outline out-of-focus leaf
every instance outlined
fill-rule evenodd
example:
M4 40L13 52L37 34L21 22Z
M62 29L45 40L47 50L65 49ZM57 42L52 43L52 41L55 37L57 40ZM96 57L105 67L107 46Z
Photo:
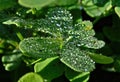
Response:
M112 27L104 27L103 30L104 33L109 40L117 42L120 42L120 27L119 29L120 25L120 20L116 14L114 17L113 15L113 20L112 18L113 21L113 23Z
M5 69L5 70L10 71L14 70L19 66L21 62L21 58L22 54L21 53L18 53L9 55L2 56L3 67L4 65Z
M51 58L47 58L46 60L36 63L34 67L35 72L36 72L42 76L44 80L48 81L49 82L53 79L58 77L62 75L64 71L64 65L59 61L58 57L55 57Z
M120 6L116 6L115 9L116 14L120 17Z
M21 77L18 81L19 82L44 82L41 76L35 73L31 72L29 73L27 73Z
M69 80L71 82L88 82L89 78L90 72L76 72L72 70L67 68L65 71L65 75Z
M16 0L0 0L0 10L6 9L11 7L15 5L16 4Z
M95 5L100 6L104 6L109 0L92 0Z
M119 29L112 27L104 27L103 30L104 34L106 35L109 40L114 41L118 41L119 43L120 39L120 29L118 28Z
M59 51L62 46L62 39L58 38L44 38L36 37L32 37L30 38L24 39L24 40L20 42L19 47L20 49L26 56L36 58L46 58L56 56L58 55Z
M120 66L120 56L119 56L115 58L114 65L115 71L120 72L120 68L119 70Z
M97 17L103 15L101 14L105 14L106 10L109 8L110 8L111 5L110 1L105 4L104 6L100 7L93 4L92 0L83 0L82 2L84 10L86 11L86 13L92 17Z
M2 39L11 40L15 40L15 41L19 39L16 37L16 35L14 31L13 33L13 29L8 28L10 27L5 27L4 25L0 24L0 38Z
M93 53L89 53L89 55L96 63L105 64L109 64L113 62L114 61L112 57L108 57L100 54Z
M68 45L65 45L65 48L64 46L62 52L60 56L60 60L69 67L74 70L80 72L86 72L91 71L95 68L94 64L95 62L91 59L87 53L87 51L83 50L78 49L80 48L75 47L75 46L72 42L70 44L70 42L66 44Z
M41 9L41 8L46 6L55 1L53 0L18 0L19 4L25 7L34 8Z
M54 3L50 5L54 5L57 6L55 5L62 6L67 6L72 5L77 3L77 0L56 0L53 2ZM59 3L58 4L58 2L59 2Z

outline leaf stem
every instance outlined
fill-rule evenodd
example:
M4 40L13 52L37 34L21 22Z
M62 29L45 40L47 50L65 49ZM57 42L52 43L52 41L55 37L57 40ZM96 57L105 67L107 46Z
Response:
M103 17L101 16L97 17L93 22L93 26L94 25Z
M16 33L16 34L19 39L22 40L24 39L21 33L19 32Z

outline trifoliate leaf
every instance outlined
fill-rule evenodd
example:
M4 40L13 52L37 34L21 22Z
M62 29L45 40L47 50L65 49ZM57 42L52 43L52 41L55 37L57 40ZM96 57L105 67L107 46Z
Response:
M51 58L47 58L46 60L42 61L39 62L35 64L34 68L35 72L36 72L42 76L43 78L44 79L49 82L51 82L51 80L58 77L62 75L64 71L64 65L59 61L58 57L53 57Z
M44 38L36 37L32 37L30 38L24 39L24 40L20 42L19 47L22 52L27 56L35 58L46 58L50 57L57 56L57 54L58 54L60 49L62 45L62 41L59 37L58 39L56 38Z
M28 73L27 73L21 77L18 81L19 82L44 82L41 76L35 73L31 72L30 72Z
M91 71L96 67L94 66L95 62L88 56L87 51L83 50L81 50L73 45L72 43L68 43L65 47L64 46L62 52L60 56L61 57L60 60L69 67L74 70L80 72L86 72Z

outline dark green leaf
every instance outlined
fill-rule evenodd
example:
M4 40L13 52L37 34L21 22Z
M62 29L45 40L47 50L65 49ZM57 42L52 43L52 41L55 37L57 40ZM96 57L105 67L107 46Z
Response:
M69 80L71 82L88 82L89 78L90 72L76 72L72 70L67 68L65 71L65 75Z
M19 66L21 62L21 58L22 54L18 53L9 55L2 56L3 67L4 65L5 69L5 70L10 71L14 70L19 67Z
M104 34L106 35L109 40L117 42L120 42L120 27L119 29L120 25L120 20L116 14L114 17L113 15L113 20L112 18L113 22L112 27L104 27L103 30Z
M26 56L36 58L46 58L56 56L58 55L59 51L62 46L62 39L58 38L60 39L54 38L44 38L36 37L32 37L30 38L24 39L24 40L20 42L19 47L20 49Z
M92 0L95 5L100 6L104 6L109 0Z
M73 30L69 31L69 35L72 36L80 38L78 39L83 39L89 37L96 35L95 34L94 30L92 28L92 23L89 22L91 21L87 21L85 22L84 20L83 24L76 24Z
M43 79L49 81L47 82L51 82L51 80L58 77L63 74L64 70L64 67L62 63L61 64L58 58L59 57L54 57L52 58L47 58L46 60L36 63L34 67L35 72L39 73L43 78Z
M120 72L120 56L117 56L115 59L114 63L114 67L116 72Z
M65 48L64 46L62 52L60 56L61 57L60 60L69 67L74 70L80 72L86 72L91 71L95 68L94 65L95 62L88 56L87 51L83 50L81 50L78 48L74 46L72 42L70 43L70 42L66 44L68 45L65 45Z
M109 57L99 54L93 53L89 53L89 55L96 63L105 64L109 64L113 62L114 61L113 58Z
M14 0L0 0L0 10L6 9L11 7L15 5L16 3L16 1Z
M41 76L35 73L29 72L31 73L28 73L22 76L18 81L19 82L44 82Z
M72 18L73 18L70 13L70 12L65 9L61 8L55 8L51 10L50 10L46 16L47 20L50 20L50 23L56 26L56 27L61 33L65 31L67 31L73 28L73 23L72 25L73 21Z

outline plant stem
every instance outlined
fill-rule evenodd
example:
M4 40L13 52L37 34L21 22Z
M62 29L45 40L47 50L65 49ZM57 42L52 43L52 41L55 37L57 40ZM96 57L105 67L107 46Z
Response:
M16 33L19 39L22 40L24 39L21 33L19 32Z
M102 17L103 16L101 16L97 17L93 22L93 25L97 23Z

